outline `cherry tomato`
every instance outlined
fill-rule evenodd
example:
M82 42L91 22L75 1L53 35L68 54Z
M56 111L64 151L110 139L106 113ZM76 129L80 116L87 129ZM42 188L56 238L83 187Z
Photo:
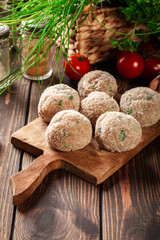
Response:
M91 66L89 61L85 56L78 54L70 56L67 60L65 60L63 64L63 68L65 69L65 74L71 79L76 80L80 80L82 76L91 70Z
M159 60L155 58L151 57L147 59L144 63L144 69L142 75L141 75L144 80L148 82L149 82L157 76L160 75L160 60Z
M136 52L127 52L118 59L117 64L117 68L121 76L122 76L127 79L133 79L139 76L143 71L144 67L144 63L142 57Z

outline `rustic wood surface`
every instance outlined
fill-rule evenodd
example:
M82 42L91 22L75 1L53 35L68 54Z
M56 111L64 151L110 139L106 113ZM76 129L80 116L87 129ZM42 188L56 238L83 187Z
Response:
M113 174L146 146L156 138L160 135L160 121L156 124L147 128L143 128L142 133L142 137L140 142L135 148L130 151L119 153L114 153L110 152L100 149L97 150L91 143L84 148L73 152L62 152L51 149L48 145L45 138L45 132L48 125L39 117L14 133L11 138L11 141L14 146L31 154L31 155L38 156L28 168L15 174L11 178L11 182L13 193L13 204L18 205L27 199L33 193L43 180L49 172L59 169L64 169L84 179L95 185L100 184Z
M12 92L5 92L0 98L0 183L0 240L52 240L83 240L87 239L120 240L153 240L159 240L160 232L160 137L157 138L101 185L95 186L87 182L64 170L57 170L49 174L43 181L34 193L22 204L17 207L12 205L12 195L9 180L10 176L22 169L26 169L33 161L34 159L31 155L18 150L11 145L10 140L11 136L14 132L33 120L37 117L37 106L40 95L38 83L23 79L23 82L17 82L11 87ZM136 81L131 81L129 84L121 79L118 83L120 93L127 89L137 85L141 85L140 78ZM104 63L92 67L99 69L107 70L119 78L114 68L114 63ZM76 88L76 84L66 78L65 82ZM42 88L44 88L50 83L46 81Z

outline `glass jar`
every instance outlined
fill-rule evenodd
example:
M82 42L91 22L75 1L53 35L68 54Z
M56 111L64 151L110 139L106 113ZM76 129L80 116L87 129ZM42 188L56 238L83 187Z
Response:
M2 0L4 1L0 1L0 12L2 12L6 10L7 6L7 0Z
M33 20L28 20L30 21L23 21L21 30L22 38L21 58L22 62L22 71L24 71L23 76L28 79L33 80L43 80L49 78L52 74L52 48L48 49L51 44L51 39L47 39L47 37L45 37L39 45L37 44L41 36L41 32L45 26L45 22L40 23L39 25L35 24Z
M9 45L9 27L6 25L0 25L0 90L6 88L9 84L9 80L7 78L8 74L9 76L10 68L10 62Z

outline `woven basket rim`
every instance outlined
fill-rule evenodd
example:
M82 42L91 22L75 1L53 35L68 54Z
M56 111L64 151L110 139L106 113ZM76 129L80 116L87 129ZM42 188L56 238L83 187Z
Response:
M119 10L119 7L107 7L97 8L96 10L96 7L88 11L84 11L80 12L83 13L87 14L93 11L108 11Z

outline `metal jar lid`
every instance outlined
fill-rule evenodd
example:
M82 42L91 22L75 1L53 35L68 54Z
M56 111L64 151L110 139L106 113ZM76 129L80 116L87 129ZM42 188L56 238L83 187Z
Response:
M31 31L36 28L37 32L38 31L44 28L46 24L46 21L43 21L39 23L36 23L34 19L31 19L27 21L22 21L21 28L28 31Z
M0 25L0 39L3 38L5 38L9 36L9 29L8 25Z

